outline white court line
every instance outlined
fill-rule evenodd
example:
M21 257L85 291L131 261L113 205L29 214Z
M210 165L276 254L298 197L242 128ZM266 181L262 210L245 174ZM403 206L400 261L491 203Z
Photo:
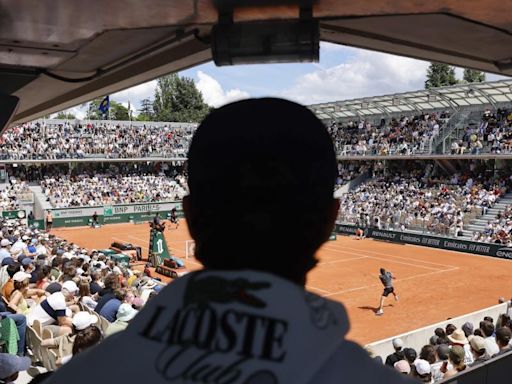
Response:
M438 268L428 267L426 266L409 263L404 262L391 259L380 258L375 256L369 255L371 256L366 256L367 258L376 260L380 260L388 262L400 264L407 265L419 268L427 269L437 271L441 270ZM332 251L354 255L359 255L364 252L357 253L348 251L344 251L339 249L336 249Z
M342 247L345 249L347 249L362 252L367 252L376 254L384 256L394 257L400 259L411 260L411 258L404 257L375 251L367 250L363 250L355 248L332 244L327 244L327 246ZM427 264L436 265L444 267L455 268L455 266L437 263L427 261L419 260L418 260L414 258L412 260ZM422 246L414 244L414 246L420 247L424 249L429 247ZM436 248L429 248L432 249L438 249Z
M321 262L317 264L319 266L336 263L344 262L356 260L370 258L367 256L362 256L360 257L344 259L332 260L334 261Z
M320 291L324 293L329 294L332 292L328 291L327 291L320 288L314 287L310 285L306 285L305 287L309 289Z
M435 271L421 274L414 275L406 278L400 279L396 279L395 282L400 282L413 279L420 277L423 277L432 275L440 273L449 272L459 269L459 267L453 267L452 269L440 270ZM371 284L373 285L369 285L353 288L347 289L339 291L324 295L324 297L327 297L340 294L371 288L375 287L379 287L382 285L378 284Z

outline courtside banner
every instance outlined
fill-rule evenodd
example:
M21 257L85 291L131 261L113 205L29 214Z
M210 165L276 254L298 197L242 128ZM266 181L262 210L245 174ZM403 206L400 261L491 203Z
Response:
M175 208L181 211L181 202L172 202L158 203L153 203L136 204L124 205L116 205L89 207L84 207L56 209L52 209L53 217L56 218L69 218L85 216L91 217L95 212L99 215L104 215L104 208L108 211L106 216L110 216L122 214L151 213L169 211Z
M398 243L412 244L442 249L476 254L503 258L512 259L512 248L497 244L484 243L461 240L454 238L448 238L439 236L402 232L398 232L373 228L362 228L366 237ZM354 225L348 224L336 223L336 232L343 234L354 235L358 227Z
M97 213L99 224L107 224L151 221L158 211L164 221L168 215L175 207L178 217L182 217L182 205L181 201L175 202L158 202L134 204L112 205L89 207L80 207L72 208L52 209L53 217L53 227L63 227L84 226L91 225L92 221L92 214Z

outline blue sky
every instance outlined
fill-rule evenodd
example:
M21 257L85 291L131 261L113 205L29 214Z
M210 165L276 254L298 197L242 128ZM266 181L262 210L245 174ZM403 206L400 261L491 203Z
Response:
M245 65L229 67L217 67L211 62L182 71L179 74L192 78L208 104L217 107L232 101L244 98L268 96L282 97L305 104L309 104L410 91L423 89L428 62L329 43L321 43L319 63ZM129 101L135 115L142 99L153 97L156 84L155 80L112 94L111 98L127 106ZM70 110L80 119L85 113L81 108L75 107ZM503 77L488 75L486 80L496 80ZM456 70L457 77L462 78L462 68Z

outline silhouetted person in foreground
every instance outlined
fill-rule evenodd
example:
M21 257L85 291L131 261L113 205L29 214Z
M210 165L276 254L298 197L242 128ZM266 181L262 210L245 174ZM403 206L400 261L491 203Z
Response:
M373 361L361 347L343 339L349 328L347 315L342 305L305 291L306 274L316 265L315 251L329 238L340 205L333 195L336 176L336 161L332 141L322 123L307 109L294 103L277 99L257 99L233 103L214 111L202 122L193 139L188 156L189 194L183 205L190 232L196 243L196 257L206 266L203 271L191 273L170 284L133 319L127 330L108 338L100 345L72 360L50 379L48 383L217 383L221 384L238 383L252 384L409 383L408 379Z

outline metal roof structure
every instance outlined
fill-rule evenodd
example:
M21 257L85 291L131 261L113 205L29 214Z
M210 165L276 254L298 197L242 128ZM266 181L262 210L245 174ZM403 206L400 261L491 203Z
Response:
M404 0L385 1L371 0L349 2L336 0L118 0L114 1L90 0L0 0L0 92L18 97L20 102L12 122L17 123L28 121L140 84L168 73L175 72L209 61L212 57L210 38L212 31L226 7L234 8L233 22L254 22L299 19L299 6L312 7L312 17L319 23L319 38L323 41L471 68L512 76L512 15L509 1L497 0L474 1L460 0L431 0L427 2ZM397 105L387 105L385 100L374 99L368 110L383 111L407 108L406 100Z
M460 108L490 105L495 107L503 103L512 103L512 79L499 81L464 84L409 92L339 101L310 105L309 107L321 120L335 120L355 118L363 118L375 115L390 115L412 113L418 113L431 110L455 110Z

